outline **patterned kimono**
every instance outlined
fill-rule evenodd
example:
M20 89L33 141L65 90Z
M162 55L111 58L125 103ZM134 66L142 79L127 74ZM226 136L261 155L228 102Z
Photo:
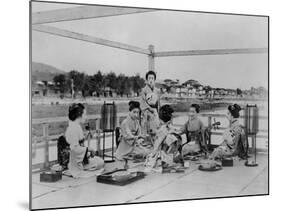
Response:
M204 127L204 126L201 120L197 117L193 118L195 119L189 119L180 130L180 134L185 134L187 139L187 143L183 145L182 150L182 155L186 155L192 153L196 153L200 151L203 139L202 141L202 134Z
M141 96L141 100L142 120L142 130L144 134L155 134L160 124L158 113L159 103L159 94L155 87L153 89L148 85L146 85L142 90Z
M243 154L245 152L241 152L248 147L247 144L244 131L242 127L237 119L234 119L231 123L229 128L224 131L223 136L223 142L215 149L211 155L212 158L221 158L229 156L233 156L237 155L239 156ZM238 147L242 145L242 148Z
M83 171L87 170L91 170L92 171L97 170L103 168L104 164L104 162L101 158L96 156L92 158L89 158L88 153L88 147L82 146L80 141L84 140L84 134L80 124L74 121L70 121L67 129L65 135L66 140L70 145L70 157L68 165L68 170L69 168L70 173L74 178L85 177L86 173Z
M130 113L122 123L121 126L120 137L120 141L118 147L116 151L115 156L117 159L121 160L125 157L132 155L141 156L139 157L144 157L149 153L149 149L145 147L142 146L141 143L144 140L139 138L141 134L141 127L139 121L139 120L131 118Z
M62 168L62 170L67 170L68 168L69 159L70 155L70 146L68 142L67 142L65 137L64 136L60 136L58 139L57 144L57 152L58 162L59 164Z
M157 131L153 150L147 157L145 164L145 166L152 169L152 168L156 168L160 167L164 164L167 166L172 166L176 165L175 159L179 154L179 149L181 145L181 140L180 136L176 134L176 130L170 122L163 124Z

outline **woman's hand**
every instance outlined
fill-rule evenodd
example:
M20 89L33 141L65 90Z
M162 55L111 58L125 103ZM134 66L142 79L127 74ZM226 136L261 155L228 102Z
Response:
M97 153L98 152L93 149L94 148L88 147L88 152L89 152L91 157L94 157Z

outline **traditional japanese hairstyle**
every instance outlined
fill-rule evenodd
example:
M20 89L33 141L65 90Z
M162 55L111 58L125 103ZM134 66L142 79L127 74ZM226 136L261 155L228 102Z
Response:
M149 75L153 75L154 76L154 80L156 80L156 73L153 71L151 70L147 72L145 77L147 81Z
M140 103L136 101L131 101L128 103L129 107L129 111L131 111L136 108L140 109Z
M189 106L195 108L196 113L199 113L200 111L200 106L197 104L191 104L191 106Z
M172 115L174 111L172 107L169 105L164 105L160 107L159 114L159 118L166 123L167 122L171 120L172 119Z
M75 121L77 118L82 117L83 112L85 108L83 104L79 103L75 103L71 105L70 104L68 116L71 121Z
M239 116L239 110L240 112L241 108L238 104L233 104L235 105L229 105L228 108L229 111L234 118L239 118L240 114Z

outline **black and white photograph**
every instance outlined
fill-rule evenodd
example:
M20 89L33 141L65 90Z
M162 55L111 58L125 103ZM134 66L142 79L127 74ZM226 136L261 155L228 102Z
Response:
M83 4L78 3L33 1L29 1L30 23L30 105L31 109L30 126L30 210L36 210L163 202L264 195L269 195L269 16L256 14L241 14L169 9L155 8L92 4Z

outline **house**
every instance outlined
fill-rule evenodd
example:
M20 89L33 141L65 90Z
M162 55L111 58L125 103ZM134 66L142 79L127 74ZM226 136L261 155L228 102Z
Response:
M195 97L196 95L196 88L190 87L188 89L188 96L191 97Z
M164 93L177 94L178 91L176 90L180 87L178 86L181 86L178 79L174 80L170 79L166 79L162 81L157 81L155 86L160 89L161 92Z
M47 96L56 95L60 93L59 88L51 81L34 81L36 82L32 84L32 96Z
M181 85L177 85L173 87L176 89L176 97L183 97L188 95L188 89L185 87Z

